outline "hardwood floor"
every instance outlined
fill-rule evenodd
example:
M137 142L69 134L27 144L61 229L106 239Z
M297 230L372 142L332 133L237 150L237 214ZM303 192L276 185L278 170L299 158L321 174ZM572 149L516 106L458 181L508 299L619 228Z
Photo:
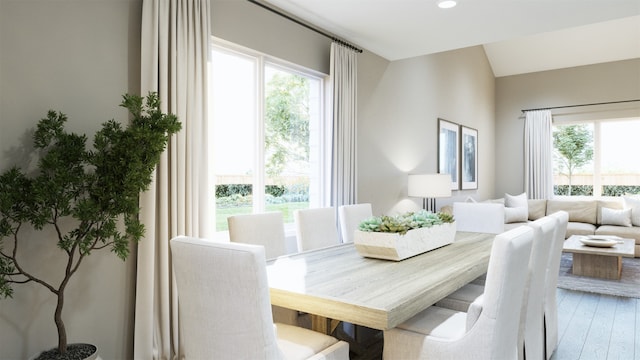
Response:
M640 360L640 299L610 296L558 289L557 297L558 303L558 319L559 345L551 360L559 360L618 359L623 360Z

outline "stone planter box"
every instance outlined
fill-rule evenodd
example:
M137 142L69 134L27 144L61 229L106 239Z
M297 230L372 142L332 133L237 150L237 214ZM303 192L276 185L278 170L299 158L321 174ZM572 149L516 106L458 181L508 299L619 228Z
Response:
M366 257L398 261L441 247L450 244L455 240L456 226L455 222L425 228L413 229L402 235L395 233L367 232L356 230L355 235L354 242L356 249L360 255Z

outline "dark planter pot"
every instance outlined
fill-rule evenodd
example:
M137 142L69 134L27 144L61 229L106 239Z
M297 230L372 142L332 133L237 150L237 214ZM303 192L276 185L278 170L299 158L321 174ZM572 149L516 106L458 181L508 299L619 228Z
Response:
M62 355L58 353L57 347L55 348L41 353L35 357L31 358L33 360L100 360L100 357L98 356L97 347L90 344L86 344L78 343L76 344L70 344L67 346L67 350L66 354Z

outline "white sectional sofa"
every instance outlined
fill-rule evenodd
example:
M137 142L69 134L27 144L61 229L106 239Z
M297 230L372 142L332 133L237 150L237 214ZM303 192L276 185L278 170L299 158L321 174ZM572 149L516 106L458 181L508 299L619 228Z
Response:
M561 210L566 211L570 216L565 238L575 235L614 235L635 240L635 257L640 257L640 197L609 197L605 198L579 197L560 197L549 200L542 200L526 199L526 195L512 196L505 193L505 198L476 202L455 203L451 206L442 207L441 211L454 213L453 208L461 217L470 218L480 215L476 220L474 226L479 223L486 227L496 217L504 216L504 231L514 228ZM487 203L503 205L502 207L493 205L489 207ZM526 205L526 209L521 208Z
M635 257L640 257L640 199L620 198L604 198L600 199L590 198L568 198L564 197L550 200L527 200L528 206L528 216L527 221L532 221L561 210L566 211L569 215L569 221L565 238L575 235L614 235L635 240ZM523 221L505 222L505 230L521 225ZM630 208L629 203L638 206Z

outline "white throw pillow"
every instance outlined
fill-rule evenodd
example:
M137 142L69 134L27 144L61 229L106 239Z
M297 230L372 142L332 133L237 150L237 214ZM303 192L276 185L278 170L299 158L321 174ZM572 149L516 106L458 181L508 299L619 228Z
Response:
M505 223L526 222L528 219L528 212L526 207L505 207L504 209L505 219Z
M601 219L602 225L615 225L620 226L631 227L632 225L631 219L632 209L614 209L602 207L601 210Z
M528 207L528 204L526 192L519 195L512 195L505 193L505 206L508 207Z
M522 222L526 222L528 219L528 202L526 192L519 195L512 195L505 193L505 223Z
M640 199L633 197L625 196L623 197L624 207L626 209L631 209L631 221L633 226L640 226Z

